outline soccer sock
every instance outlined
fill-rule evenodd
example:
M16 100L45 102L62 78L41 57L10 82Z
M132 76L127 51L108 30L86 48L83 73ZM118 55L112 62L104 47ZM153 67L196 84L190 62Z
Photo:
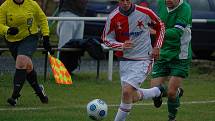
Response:
M15 99L19 97L20 96L20 92L24 84L26 77L26 69L16 69L13 82L14 86L13 89L12 98Z
M168 101L167 101L169 116L168 114L169 119L175 119L175 118L177 114L178 108L180 106L180 102L179 97L177 94L176 99L174 99L168 98Z
M122 103L120 104L120 108L119 108L116 116L114 121L125 121L127 116L129 113L132 107L132 104L128 104Z
M29 73L27 75L27 80L36 93L39 94L41 93L41 90L38 83L37 78L37 74L35 70L34 69Z
M138 92L140 96L139 100L140 98L140 100L145 99L152 99L152 98L160 96L161 93L158 87L154 87L149 89L144 89L140 88L139 87Z

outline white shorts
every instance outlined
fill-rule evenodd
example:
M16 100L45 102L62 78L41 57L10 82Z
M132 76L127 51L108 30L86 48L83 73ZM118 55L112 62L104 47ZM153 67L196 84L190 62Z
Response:
M129 84L135 88L138 89L144 81L151 70L153 62L150 60L144 60L142 61L120 61L120 71L121 85L123 86L125 84Z

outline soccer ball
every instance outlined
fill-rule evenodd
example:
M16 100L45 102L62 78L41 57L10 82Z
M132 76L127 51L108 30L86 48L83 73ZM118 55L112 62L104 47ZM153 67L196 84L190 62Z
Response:
M103 100L99 99L95 99L91 101L87 104L87 113L89 117L93 120L99 121L103 119L107 116L108 107L107 105Z

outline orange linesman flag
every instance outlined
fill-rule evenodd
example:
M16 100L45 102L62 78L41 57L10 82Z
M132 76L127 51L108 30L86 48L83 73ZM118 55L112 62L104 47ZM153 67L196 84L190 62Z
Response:
M62 62L58 59L50 55L49 51L48 53L48 56L51 67L53 74L53 75L55 79L56 83L61 84L72 84L72 80L70 75L69 73Z

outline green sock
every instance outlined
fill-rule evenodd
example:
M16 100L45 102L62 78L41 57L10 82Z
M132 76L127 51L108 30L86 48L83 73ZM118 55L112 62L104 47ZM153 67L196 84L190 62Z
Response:
M167 101L169 116L168 114L169 119L175 119L178 109L179 105L180 107L180 102L179 97L177 94L176 99L174 99L168 98L168 103Z
M168 86L164 86L164 89L162 97L167 97Z

